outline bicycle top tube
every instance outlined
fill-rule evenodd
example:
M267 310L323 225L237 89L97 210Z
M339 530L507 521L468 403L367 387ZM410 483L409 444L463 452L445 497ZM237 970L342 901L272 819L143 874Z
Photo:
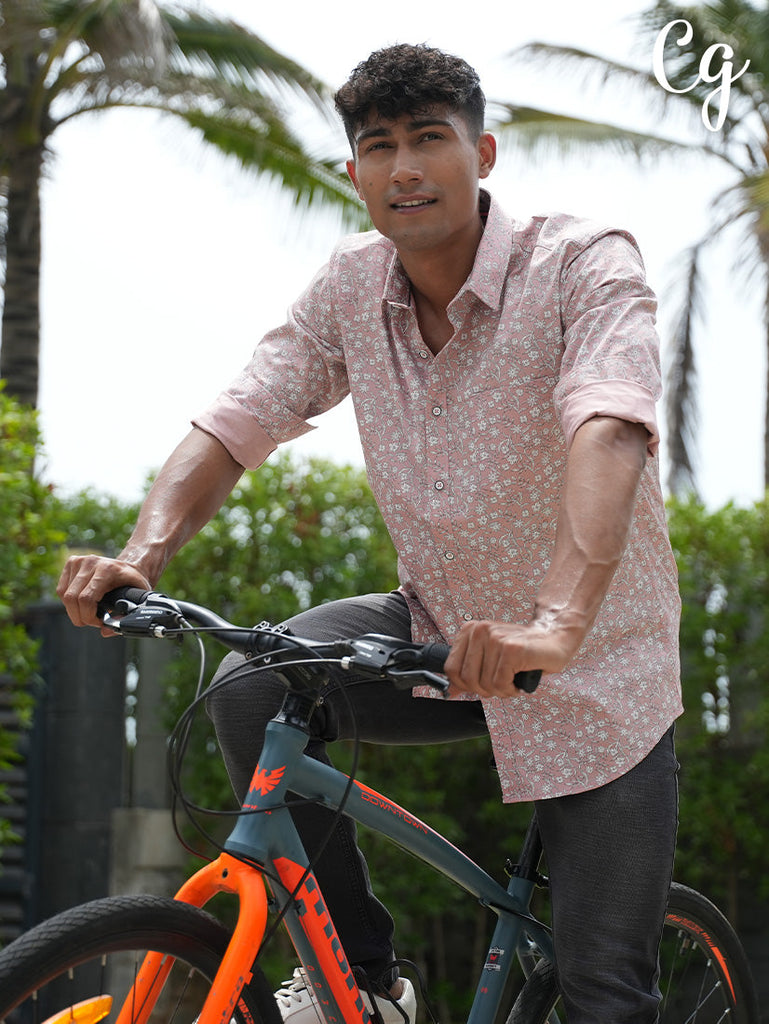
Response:
M303 754L304 739L298 730L293 730L277 717L267 728L264 746L243 806L249 813L240 817L224 847L227 852L263 863L270 860L279 852L301 863L304 852L289 815L276 813L286 808L285 797L288 791L319 803L333 811L342 809L354 821L383 835L448 878L493 911L511 913L537 925L515 893L520 887L513 884L506 889L462 851L417 817L391 799L331 766Z

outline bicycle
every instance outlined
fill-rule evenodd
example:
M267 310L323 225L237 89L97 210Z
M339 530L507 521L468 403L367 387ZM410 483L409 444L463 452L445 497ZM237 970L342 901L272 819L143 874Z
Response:
M122 1024L178 1019L189 1024L281 1024L276 1000L257 959L264 940L280 922L286 929L315 992L324 1024L368 1024L370 1017L284 800L288 791L336 810L379 832L450 879L497 917L480 975L467 1024L493 1024L498 1019L514 964L521 964L523 979L506 1024L543 1024L563 1019L554 971L550 930L530 912L533 891L548 884L539 869L542 850L534 819L529 825L520 855L505 887L422 821L380 793L304 754L307 727L330 663L407 687L427 683L444 692L448 684L440 673L449 648L439 644L415 644L373 634L329 644L307 641L264 623L252 629L238 628L202 606L124 587L104 598L104 623L126 636L174 637L203 632L245 655L250 671L261 664L280 674L287 688L282 709L270 724L248 794L221 854L184 883L175 897L111 896L66 911L31 929L0 953L0 1020L15 1024L92 1024L108 1018ZM672 883L660 955L661 1020L670 1024L757 1023L757 1003L747 958L731 925L706 897L678 883ZM221 891L237 895L240 910L233 933L202 907ZM172 737L171 753L185 747L188 721L183 715ZM533 690L540 675L536 673L515 677L521 687Z

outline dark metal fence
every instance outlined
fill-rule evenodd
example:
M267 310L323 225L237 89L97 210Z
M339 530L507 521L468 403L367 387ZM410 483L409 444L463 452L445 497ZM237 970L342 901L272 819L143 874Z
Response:
M108 894L110 865L111 813L125 801L125 714L126 645L102 639L96 630L76 630L69 622L60 603L49 602L31 608L26 619L29 632L40 641L40 678L30 682L37 696L33 728L20 737L21 762L3 776L12 802L0 809L0 813L10 821L20 841L4 848L0 865L0 938L4 944L30 925L68 906ZM0 691L0 713L4 726L17 729L7 683Z

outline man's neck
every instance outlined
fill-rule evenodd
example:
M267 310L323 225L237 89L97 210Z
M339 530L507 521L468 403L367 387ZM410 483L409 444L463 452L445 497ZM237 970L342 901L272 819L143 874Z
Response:
M409 280L416 300L428 303L438 314L445 313L448 306L458 293L471 273L480 241L483 234L483 225L479 219L477 234L474 238L465 240L455 246L441 246L438 250L399 251L400 261Z
M453 335L454 329L447 312L448 306L458 293L468 278L474 262L475 251L462 262L455 258L447 258L445 248L436 259L426 258L425 254L401 260L410 281L415 309L423 341L435 355L442 350Z

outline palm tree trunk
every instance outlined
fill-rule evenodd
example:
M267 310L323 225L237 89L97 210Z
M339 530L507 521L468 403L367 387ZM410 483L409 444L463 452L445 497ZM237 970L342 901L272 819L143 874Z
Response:
M28 406L37 406L39 371L39 333L40 329L39 294L41 251L40 186L43 151L41 144L22 148L11 154L7 214L6 256L6 276L0 347L0 375L6 382L6 392Z

